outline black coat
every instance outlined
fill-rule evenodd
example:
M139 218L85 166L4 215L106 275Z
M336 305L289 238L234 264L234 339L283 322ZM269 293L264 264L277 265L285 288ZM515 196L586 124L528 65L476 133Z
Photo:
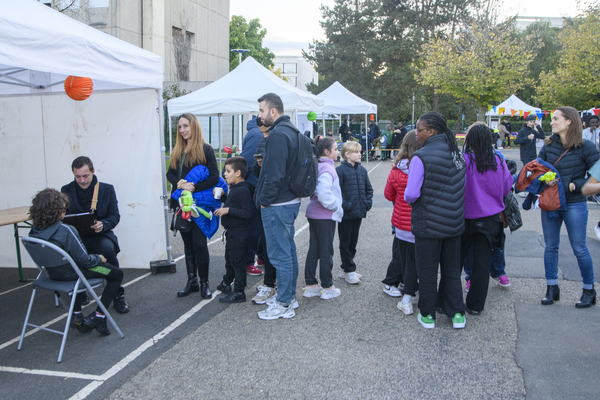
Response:
M118 207L118 203L114 187L109 184L100 182L98 195L98 199L96 213L96 220L101 221L103 225L103 231L97 235L104 235L110 239L116 246L117 253L120 252L117 237L112 230L116 227L120 220L120 215ZM70 205L65 214L75 214L86 213L91 210L85 209L78 203L76 188L77 182L74 181L62 187L61 192L67 194L70 200ZM92 186L89 190L93 190Z
M537 158L536 139L546 139L542 130L541 134L538 130L525 126L519 132L517 138L515 138L514 143L520 145L520 157L521 161L525 164ZM527 137L531 134L534 134L534 139L530 139Z
M365 218L367 213L372 207L373 190L366 169L360 163L356 163L353 167L349 162L344 160L336 169L338 175L339 183L342 193L342 205L344 213L343 218L347 220Z
M586 197L581 194L581 189L586 180L586 173L600 158L600 154L597 148L591 141L583 140L583 145L577 148L572 148L555 166L560 175L566 195L567 203L581 202L586 201ZM551 144L543 146L538 157L553 165L559 157L564 153L565 149L562 144L559 135L552 135L549 139L553 140ZM576 185L575 191L571 192L569 186L572 181Z
M224 202L223 207L229 207L228 214L221 216L221 222L224 228L228 230L233 229L247 229L249 219L254 215L253 198L254 188L249 182L243 181L231 186L228 194L223 193L221 199Z

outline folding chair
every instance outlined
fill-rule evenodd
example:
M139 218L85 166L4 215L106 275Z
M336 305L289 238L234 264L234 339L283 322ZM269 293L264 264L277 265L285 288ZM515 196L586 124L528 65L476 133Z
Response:
M73 313L75 303L76 295L87 290L95 300L112 326L121 338L125 337L93 289L103 284L104 279L100 278L94 278L87 280L71 257L63 250L57 246L44 240L28 237L22 237L21 241L40 271L39 275L32 284L33 290L17 350L21 350L27 327L30 326L58 334L63 336L57 363L61 362ZM62 332L29 323L30 316L37 289L44 289L52 291L64 292L71 296L71 302L68 308L62 296L58 298L60 302L68 311L68 315L64 331ZM61 281L53 280L44 269L56 267L67 264L66 262L70 263L73 269L77 274L79 278L75 281Z

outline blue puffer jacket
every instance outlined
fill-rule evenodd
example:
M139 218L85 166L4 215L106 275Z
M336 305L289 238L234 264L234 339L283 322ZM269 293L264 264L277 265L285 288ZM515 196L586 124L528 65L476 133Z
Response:
M336 169L342 194L343 219L348 220L365 218L367 213L372 207L373 190L368 175L367 171L360 163L356 163L353 167L348 161L344 160Z
M221 207L221 200L215 199L213 193L213 188L209 188L202 191L193 193L192 195L197 206L201 207L208 212L214 212L214 210ZM220 217L213 216L212 221L201 215L197 218L193 218L194 221L205 235L210 239L215 234L219 227ZM203 165L199 165L195 167L186 175L185 180L196 184L207 179L210 175L207 167ZM226 194L228 191L228 185L220 176L219 181L215 187L221 187ZM182 193L182 189L177 189L172 193L172 198L178 201Z

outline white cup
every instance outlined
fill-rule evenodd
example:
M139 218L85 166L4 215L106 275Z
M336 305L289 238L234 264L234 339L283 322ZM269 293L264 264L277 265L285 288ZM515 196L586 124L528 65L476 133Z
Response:
M219 187L215 187L214 190L214 198L216 199L220 199L223 192L223 189Z

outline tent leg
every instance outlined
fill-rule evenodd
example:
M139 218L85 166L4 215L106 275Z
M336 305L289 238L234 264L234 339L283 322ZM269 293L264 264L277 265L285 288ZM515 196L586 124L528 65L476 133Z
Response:
M219 141L219 174L221 174L222 162L222 133L223 135L222 128L221 119L222 115L220 112L218 115L218 121Z
M168 213L168 200L170 197L167 190L166 175L166 161L164 137L164 128L163 103L160 91L157 89L159 119L161 160L162 182L162 188L163 192L162 196L164 212L164 223L166 242L167 261L171 263L173 262L171 252L170 238L169 231L170 223ZM171 137L171 124L170 115L168 115L169 119L169 142Z

